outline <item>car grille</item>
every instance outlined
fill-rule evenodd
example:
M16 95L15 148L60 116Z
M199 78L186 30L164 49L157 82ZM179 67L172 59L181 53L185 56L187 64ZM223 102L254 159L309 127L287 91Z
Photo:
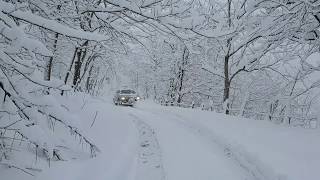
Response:
M128 101L132 98L130 97L124 97L124 100L123 98L121 99L120 97L120 101L125 102L125 103L130 102Z

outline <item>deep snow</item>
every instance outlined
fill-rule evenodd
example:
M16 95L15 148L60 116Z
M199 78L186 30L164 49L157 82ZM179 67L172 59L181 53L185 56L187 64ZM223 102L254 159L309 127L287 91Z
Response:
M96 180L102 179L123 180L165 179L170 180L210 180L214 179L233 180L281 180L285 179L292 180L315 180L320 179L319 169L320 165L320 133L319 129L309 129L295 128L272 124L272 122L251 120L200 110L161 106L149 101L140 101L135 108L118 106L114 106L111 102L111 98L105 98L104 100L96 99L87 96L77 102L73 102L73 108L69 110L80 118L76 123L90 139L94 140L101 151L94 159L81 158L81 152L76 156L71 156L68 161L52 163L49 169L45 163L41 164L43 170L33 177L17 171L0 168L0 180L30 179L45 180L85 180L89 179ZM96 115L95 123L92 121Z

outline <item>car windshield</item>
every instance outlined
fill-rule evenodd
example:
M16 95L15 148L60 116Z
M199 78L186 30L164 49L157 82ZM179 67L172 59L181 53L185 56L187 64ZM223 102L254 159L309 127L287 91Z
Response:
M120 94L135 94L135 91L131 90L122 90L121 89Z

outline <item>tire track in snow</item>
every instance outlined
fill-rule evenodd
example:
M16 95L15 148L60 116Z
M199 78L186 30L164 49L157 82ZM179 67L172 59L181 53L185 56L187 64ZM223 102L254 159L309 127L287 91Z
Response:
M170 119L174 120L174 122L184 127L190 131L190 132L203 138L209 142L219 147L221 152L228 158L239 165L239 167L247 173L249 180L287 180L287 178L283 176L277 174L270 168L265 165L256 158L249 153L245 151L242 147L230 144L227 140L221 137L216 134L210 129L198 123L195 123L190 120L186 120L186 118L174 113L167 111L166 115L170 114L171 115ZM162 115L161 113L151 112L157 116Z
M133 114L128 114L133 117L133 121L138 131L139 135L139 140L138 163L136 172L136 176L135 179L138 180L165 180L166 178L165 173L162 162L162 155L158 140L157 141L156 135L154 131L149 125Z

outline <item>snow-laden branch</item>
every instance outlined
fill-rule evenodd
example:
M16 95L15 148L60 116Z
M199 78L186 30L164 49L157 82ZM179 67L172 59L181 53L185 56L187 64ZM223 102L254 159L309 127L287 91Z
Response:
M106 36L102 35L95 32L86 32L82 30L78 30L73 28L67 27L67 26L57 22L57 21L44 18L40 16L36 15L29 11L23 11L18 9L12 4L1 1L0 2L0 11L5 14L9 15L13 17L24 21L42 28L55 32L65 36L74 38L90 40L95 41L104 41L110 39Z

